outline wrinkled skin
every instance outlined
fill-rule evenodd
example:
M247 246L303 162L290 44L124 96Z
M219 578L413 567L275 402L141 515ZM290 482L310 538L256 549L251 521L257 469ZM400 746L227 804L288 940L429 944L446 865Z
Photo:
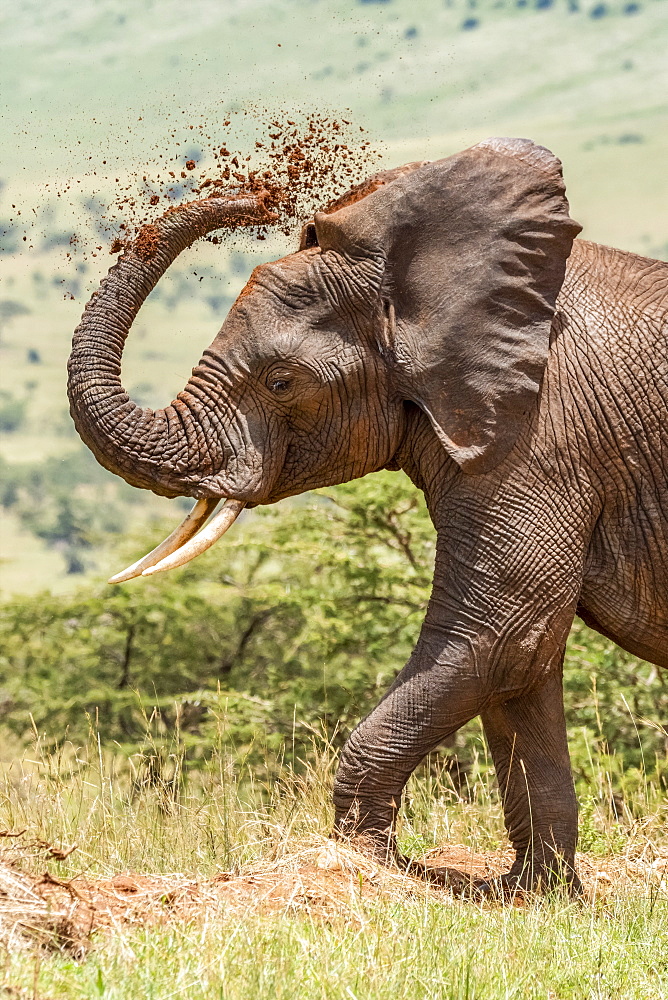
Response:
M534 888L563 880L576 890L577 808L568 754L562 692L562 666L567 636L575 614L625 649L665 668L668 662L668 265L572 238L580 228L569 219L558 160L526 140L492 140L447 160L390 171L308 226L301 251L256 270L182 394L164 412L140 411L119 386L120 354L127 329L147 290L182 247L207 229L230 222L212 204L199 202L198 227L176 218L162 234L163 250L150 263L129 252L109 277L79 327L70 364L70 397L77 428L104 464L134 483L167 495L224 496L263 505L317 487L348 481L384 467L404 469L425 495L438 538L433 593L414 653L376 709L358 725L343 750L335 786L336 831L385 856L394 852L394 822L406 781L421 759L471 718L481 715L502 792L506 827L518 858L502 886ZM267 210L246 205L247 222Z

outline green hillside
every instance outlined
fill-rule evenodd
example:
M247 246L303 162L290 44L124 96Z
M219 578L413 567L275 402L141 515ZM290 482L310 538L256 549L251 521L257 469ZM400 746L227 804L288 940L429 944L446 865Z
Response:
M24 0L7 13L0 42L6 129L16 142L3 150L2 176L22 185L28 180L79 175L95 164L150 160L165 138L166 122L186 110L189 122L253 102L271 106L349 107L393 161L407 157L441 155L491 134L527 134L558 149L565 161L576 210L598 239L642 245L649 238L665 242L666 210L661 174L662 153L666 153L666 46L668 17L664 0L449 0L395 0L361 3L350 0L242 0L123 4L108 0L79 5L70 2L28 3Z
M165 512L169 505L131 490L79 459L65 468L80 511L69 509L65 485L55 485L58 462L82 449L67 417L63 374L71 333L86 299L111 261L94 225L101 211L91 199L95 191L103 204L115 178L158 162L175 129L196 149L201 131L221 130L225 114L257 104L283 113L298 107L349 111L384 155L384 165L447 154L492 134L526 135L552 147L563 159L573 212L590 238L656 256L668 256L668 206L664 166L668 159L668 6L664 0L482 0L354 2L350 0L210 0L121 3L117 0L22 2L5 11L0 38L0 71L4 135L0 173L0 221L21 212L20 227L8 231L0 261L1 456L9 463L5 471L2 587L7 591L69 585L78 574L65 569L96 570L105 538L116 536L108 524L91 527L86 505L113 507L119 530ZM178 391L256 261L285 252L293 243L282 235L261 246L198 247L180 260L142 312L131 338L125 368L125 384L142 403L160 405ZM85 253L67 257L73 232L79 233Z

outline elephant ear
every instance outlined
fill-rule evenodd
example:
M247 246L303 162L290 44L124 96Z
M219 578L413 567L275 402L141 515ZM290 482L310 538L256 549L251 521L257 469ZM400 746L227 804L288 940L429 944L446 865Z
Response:
M385 316L381 348L396 369L400 392L425 410L442 444L465 471L474 474L489 472L510 451L537 396L548 355L552 321L572 242L582 228L569 217L560 162L550 151L525 139L489 139L459 154L418 167L332 214L317 214L315 224L318 245L334 250L362 265L370 256L384 275L381 290Z
M345 193L330 201L323 210L324 214L329 214L356 203L377 189L392 183L399 178L425 165L431 161L415 161L399 167L377 172L351 188ZM318 245L315 223L311 220L302 227L299 250L301 250Z

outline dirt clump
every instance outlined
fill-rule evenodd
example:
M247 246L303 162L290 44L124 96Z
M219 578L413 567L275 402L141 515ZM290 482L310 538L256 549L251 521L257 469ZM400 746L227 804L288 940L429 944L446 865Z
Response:
M143 259L147 260L155 256L160 244L160 231L157 226L149 224L142 227L134 241L133 248L136 254Z
M109 227L115 240L119 238L118 228L138 234L154 217L152 210L162 203L175 208L201 197L265 192L265 204L278 214L274 225L288 236L316 210L334 201L372 172L379 158L362 128L353 124L350 118L313 113L296 113L288 117L252 107L226 119L220 124L202 122L187 125L192 135L186 148L197 146L197 154L185 157L178 147L184 146L182 129L173 128L164 148L153 163L144 165L140 173L115 179L115 194L100 214L99 225ZM266 239L267 226L255 227L256 238ZM244 137L233 141L232 120ZM208 236L209 241L219 242L219 237Z
M54 206L67 229L75 223L77 233L65 253L66 260L83 262L99 254L101 242L115 254L134 241L144 228L167 210L210 195L231 196L256 192L261 188L268 192L266 203L278 216L271 226L287 235L298 235L302 223L376 170L380 153L374 149L364 129L354 123L350 115L303 111L278 112L254 105L231 114L214 113L193 116L190 112L174 110L165 115L166 129L161 140L141 155L142 162L138 168L126 152L134 131L145 127L128 125L129 138L119 139L116 153L91 151L82 172L64 182L49 181L40 189L35 206L12 204L6 229L0 232L0 248L19 238L30 242L26 249L39 245L39 225L45 225L44 241L48 241ZM232 239L247 246L249 238L267 239L269 227L257 225ZM140 245L149 256L152 248L141 236ZM143 143L143 130L135 136L139 145ZM220 243L220 237L205 236L206 240Z

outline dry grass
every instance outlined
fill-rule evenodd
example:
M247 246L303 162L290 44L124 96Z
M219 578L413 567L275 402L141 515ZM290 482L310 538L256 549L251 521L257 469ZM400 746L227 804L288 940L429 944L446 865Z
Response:
M7 951L26 954L49 952L85 961L91 946L104 950L113 936L175 926L208 926L214 921L302 918L328 925L371 927L377 907L465 907L493 912L503 908L498 902L461 903L454 892L384 866L327 837L330 826L329 793L335 760L329 748L317 750L301 775L286 771L278 782L264 788L249 774L235 772L227 759L218 755L205 770L185 778L177 763L161 782L142 783L138 763L104 755L97 744L86 750L66 746L54 755L42 753L38 743L32 754L6 767L0 786L0 811L5 827L0 836L0 945ZM454 869L469 879L493 877L508 869L512 857L502 833L498 803L481 776L458 793L446 772L414 779L410 792L410 814L403 817L401 839L429 867ZM664 905L668 900L668 836L665 803L646 786L639 816L629 809L626 824L612 823L602 810L586 812L587 836L595 849L578 855L578 866L586 896L577 904L581 914L647 901ZM524 910L543 903L518 896L513 906Z
M85 956L92 933L130 926L153 926L173 921L204 920L216 913L271 916L305 914L328 921L336 917L356 919L360 903L378 902L397 905L412 899L450 906L461 893L461 883L446 888L380 864L348 846L313 835L272 861L265 859L244 865L239 872L224 871L206 879L191 873L160 874L129 872L96 879L80 875L65 879L56 877L44 867L37 873L32 845L17 846L10 862L0 862L0 943L7 949L37 945L66 951L80 958ZM602 857L579 852L577 865L586 891L581 905L594 905L631 895L668 899L668 854L648 860L626 855ZM473 880L493 878L509 868L513 854L507 849L483 853L473 852L464 845L451 845L429 852L424 859L428 868L453 870ZM531 897L518 895L511 901L514 906L524 907L531 904ZM493 908L504 904L489 900L482 905ZM20 870L28 856L28 871Z

